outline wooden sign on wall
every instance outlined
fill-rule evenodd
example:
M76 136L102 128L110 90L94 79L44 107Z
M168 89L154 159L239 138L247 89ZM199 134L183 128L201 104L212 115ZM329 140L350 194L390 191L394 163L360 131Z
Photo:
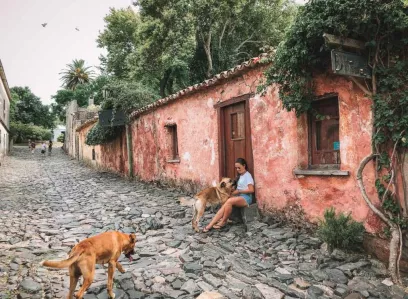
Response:
M365 78L371 78L371 70L367 63L367 58L361 55L353 53L345 52L337 50L331 50L331 57L332 69L335 74Z

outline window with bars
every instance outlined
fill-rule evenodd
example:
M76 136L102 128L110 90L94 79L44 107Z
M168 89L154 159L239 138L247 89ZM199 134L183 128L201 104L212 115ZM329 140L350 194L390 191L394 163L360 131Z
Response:
M339 112L338 97L332 97L325 99L317 100L312 103L313 114L310 115L310 123L311 127L309 140L311 147L311 160L310 162L311 166L322 166L338 168L340 164L340 151L339 128Z

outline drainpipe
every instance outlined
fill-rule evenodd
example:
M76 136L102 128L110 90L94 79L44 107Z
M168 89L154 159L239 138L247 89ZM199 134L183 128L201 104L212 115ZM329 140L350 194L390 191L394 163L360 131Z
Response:
M129 177L132 178L133 176L133 158L132 139L132 132L130 123L125 125L126 131L127 150L128 161Z

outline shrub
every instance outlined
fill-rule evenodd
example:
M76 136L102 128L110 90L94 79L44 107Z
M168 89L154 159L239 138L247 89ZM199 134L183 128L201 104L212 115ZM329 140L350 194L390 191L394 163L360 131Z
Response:
M100 126L97 122L97 124L91 128L86 137L86 139L85 143L88 145L97 145L104 144L108 143L112 141L118 136L119 136L122 130L123 130L123 126L109 127L104 127Z
M61 143L64 143L65 139L65 134L61 134L57 137L57 141Z
M361 222L357 222L352 219L350 213L346 215L344 213L340 213L336 216L335 210L333 207L325 210L324 215L324 220L319 220L319 226L317 232L319 239L327 243L331 251L335 248L346 249L355 249L362 243L363 239L363 235L365 231L363 224Z
M51 131L42 127L29 124L24 124L20 122L11 122L10 124L10 128L11 134L16 143L19 143L27 141L28 139L37 140L50 140L52 136Z

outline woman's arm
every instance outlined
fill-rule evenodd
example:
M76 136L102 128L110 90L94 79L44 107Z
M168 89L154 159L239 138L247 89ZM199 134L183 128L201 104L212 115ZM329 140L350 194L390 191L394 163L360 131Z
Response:
M248 184L248 189L244 190L234 190L232 193L232 195L245 194L250 194L254 193L254 185L250 184Z

